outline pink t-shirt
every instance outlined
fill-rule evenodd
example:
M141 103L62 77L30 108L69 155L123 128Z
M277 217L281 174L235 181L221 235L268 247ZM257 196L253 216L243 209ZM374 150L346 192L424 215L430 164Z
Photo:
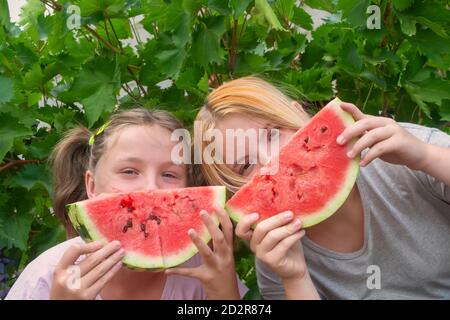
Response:
M47 250L30 263L23 271L7 295L6 300L45 300L49 299L54 270L65 251L74 243L84 241L78 237L64 242ZM193 278L175 275L171 275L167 277L161 300L205 300L206 296L200 281ZM195 267L201 265L201 255L197 254L181 266L187 267ZM238 280L238 288L242 298L249 289ZM101 300L101 296L99 294L96 299Z

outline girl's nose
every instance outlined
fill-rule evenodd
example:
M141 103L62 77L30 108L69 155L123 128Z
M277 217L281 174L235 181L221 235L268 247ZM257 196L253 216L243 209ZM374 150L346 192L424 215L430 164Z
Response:
M145 189L146 191L150 191L154 190L159 189L157 182L157 181L156 177L152 176L147 179Z

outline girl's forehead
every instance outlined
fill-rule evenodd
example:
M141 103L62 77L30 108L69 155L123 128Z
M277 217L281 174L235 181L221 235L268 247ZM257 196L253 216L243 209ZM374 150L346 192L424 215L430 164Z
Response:
M107 161L116 161L120 158L133 158L140 159L144 162L152 163L167 162L171 161L171 156L172 150L178 142L174 141L171 141L171 133L169 130L157 125L150 126L131 126L123 128L114 133L107 142L105 151L101 158Z
M158 125L143 125L141 126L133 125L122 128L116 132L110 137L109 146L110 148L114 148L116 146L120 146L141 145L147 147L157 147L161 148L170 146L174 143L171 140L171 133L169 130Z

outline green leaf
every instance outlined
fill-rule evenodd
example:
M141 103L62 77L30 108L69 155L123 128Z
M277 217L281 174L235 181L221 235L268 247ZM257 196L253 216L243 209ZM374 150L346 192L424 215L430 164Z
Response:
M9 12L8 1L6 0L0 0L0 26L3 26L9 29L11 25L10 16Z
M13 83L11 79L0 75L0 105L8 102L12 100L14 93Z
M36 137L31 143L28 147L28 150L33 157L39 159L44 159L48 157L53 148L56 144L58 141L60 137L55 133L54 129L53 132L49 134L46 134L42 137Z
M66 240L66 233L64 227L57 221L55 217L52 217L53 223L49 226L43 226L38 235L31 239L31 259L38 256L45 251L58 244Z
M2 124L0 127L0 138L1 136L0 145L0 162L6 154L12 147L14 138L26 136L32 134L31 130L23 125L19 123L18 119L14 118L7 114L0 114L0 123Z
M450 68L450 60L446 56L448 57L450 50L450 42L443 39L430 30L418 30L416 35L409 39L412 45L416 47L419 51L430 59L430 64L437 67L442 68Z
M84 107L88 121L90 127L92 127L104 112L111 113L116 105L117 103L116 98L114 92L114 87L110 85L102 85L90 96L80 101Z
M450 99L447 99L442 101L442 104L440 108L440 112L441 120L446 121L450 121Z
M230 8L232 8L234 12L234 16L237 17L241 17L249 5L252 1L253 0L229 0L229 4Z
M162 51L156 54L155 56L157 63L158 68L161 72L163 74L169 77L174 77L176 78L186 57L186 51L183 49L174 48L176 49L171 49Z
M124 16L122 15L124 14L123 9L125 0L80 0L79 4L81 11L81 16L92 16L99 13L101 14L106 13L110 17Z
M395 9L399 11L402 11L410 7L414 2L414 0L392 0L392 3Z
M282 17L290 21L293 15L293 11L296 6L295 7L296 0L276 0L274 4L274 6L278 14Z
M45 164L26 164L22 169L12 180L12 185L17 186L23 187L29 191L37 185L42 185L47 191L50 195L52 191L52 187L49 181L49 174L47 168Z
M328 70L320 68L312 68L299 73L295 73L294 78L296 81L296 86L300 88L303 93L309 101L328 100L333 96L332 85L332 73Z
M40 89L43 81L43 74L41 68L39 64L35 64L24 76L24 87L27 89L31 90L35 89L37 91Z
M86 65L84 67L76 77L73 84L69 90L58 95L58 98L68 103L75 102L91 96L102 86L111 86L114 88L118 88L120 79L120 71L117 58L115 62L108 59L98 58ZM110 67L115 64L117 65L114 67Z
M292 22L301 27L307 30L312 30L313 22L312 18L311 17L303 8L295 7L294 8L294 13L292 18Z
M18 212L11 216L8 216L5 214L0 215L0 247L5 246L9 248L14 247L18 248L24 251L27 249L27 244L33 218L31 215L24 212Z
M350 41L347 41L342 48L340 54L339 64L346 72L351 73L357 73L361 72L362 68L362 60L354 43Z
M430 109L426 102L434 103L441 107L443 101L450 99L450 81L436 78L432 78L430 79L425 79L421 81L405 81L404 87L411 97L413 101L415 101L424 113L431 119Z
M40 92L33 92L28 95L27 101L27 105L30 106L34 105L38 103L42 97L42 93Z
M219 14L224 15L230 15L231 13L231 9L228 5L228 1L222 0L208 0L208 7L218 12Z
M337 7L338 9L342 10L343 16L348 22L355 26L362 26L366 24L367 18L367 14L366 12L370 2L369 0L362 0L358 1L350 0L339 0Z
M406 81L405 87L408 91L415 99L423 101L428 102L436 103L438 105L442 105L442 100L446 99L450 99L450 81L437 78L428 78L421 81Z
M402 32L407 35L410 36L412 36L416 34L416 25L417 21L408 16L406 16L398 15Z
M220 63L223 58L224 54L224 50L220 47L220 41L221 37L225 31L224 17L215 17L207 20L206 22L207 28L202 30L194 35L192 47L192 53L195 60L199 65L206 66L212 63Z
M285 31L285 30L280 23L277 17L273 11L267 0L255 0L255 7L256 11L254 14L263 16L271 28L277 30L281 30Z

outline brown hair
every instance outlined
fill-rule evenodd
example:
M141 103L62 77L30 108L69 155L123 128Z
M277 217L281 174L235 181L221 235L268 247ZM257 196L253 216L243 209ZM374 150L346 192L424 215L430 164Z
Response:
M209 142L203 140L202 134L208 130L215 128L221 119L230 114L239 114L247 117L251 119L257 119L268 121L278 127L289 129L298 129L309 120L309 116L307 112L293 104L294 100L290 98L279 89L273 85L259 78L253 76L249 76L230 81L221 85L208 95L206 103L200 110L196 117L195 142L195 146L200 146L200 150L194 150L202 158L203 151L207 146ZM217 163L207 164L202 160L201 168L203 175L210 185L225 185L229 191L234 192L238 190L247 180L246 178L233 172L226 164L219 164Z
M154 125L158 125L171 131L183 128L182 124L173 116L168 112L160 110L151 110L140 108L136 108L118 113L113 115L110 121L104 130L95 135L92 146L88 144L92 134L88 129L82 126L77 127L67 132L63 138L58 143L51 154L50 161L53 166L54 182L54 197L53 202L55 215L58 217L65 227L68 237L72 237L76 236L76 232L73 228L67 216L66 205L75 202L83 200L87 198L85 187L85 174L87 170L93 171L100 158L104 153L110 139L114 134L125 127L132 125L144 125L149 126Z

